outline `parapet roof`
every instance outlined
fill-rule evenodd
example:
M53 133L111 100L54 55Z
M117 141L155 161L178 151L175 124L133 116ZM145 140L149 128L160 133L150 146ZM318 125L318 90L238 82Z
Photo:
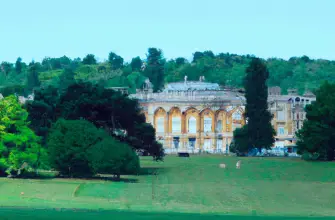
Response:
M195 91L216 90L220 90L220 88L219 84L215 83L202 82L198 81L188 81L184 82L180 82L172 83L167 84L167 85L163 91L165 92L168 91L189 91L187 90Z

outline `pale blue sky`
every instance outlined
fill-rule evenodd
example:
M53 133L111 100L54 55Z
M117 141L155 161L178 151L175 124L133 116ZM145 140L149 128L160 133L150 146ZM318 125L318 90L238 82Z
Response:
M144 58L148 47L157 47L162 49L166 58L174 58L181 56L190 59L195 51L211 50L215 53L226 52L241 54L253 54L262 58L277 57L287 59L293 56L299 56L306 55L312 58L335 59L335 0L183 0L96 0L92 1L79 0L1 0L0 23L0 61L4 60L14 62L19 55L25 62L29 62L33 59L39 61L46 56L53 57L68 56L72 58L84 56L88 53L92 53L102 60L107 59L109 51L113 51L122 56L127 61L138 55Z

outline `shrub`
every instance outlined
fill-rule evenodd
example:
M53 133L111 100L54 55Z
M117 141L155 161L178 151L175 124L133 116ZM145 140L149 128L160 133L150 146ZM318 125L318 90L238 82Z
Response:
M111 137L108 137L103 140L90 149L89 152L90 167L91 167L94 173L103 173L114 174L119 178L121 174L137 174L140 168L139 159L135 152L134 152L130 146L115 139Z
M102 129L98 129L91 123L85 120L68 120L60 119L52 127L47 143L51 166L60 172L60 174L72 177L80 177L91 176L98 173L105 173L114 174L119 177L121 174L136 173L139 168L139 162L137 156L127 144L118 141L111 137Z
M87 121L83 120L68 120L59 119L53 126L48 137L47 143L49 154L51 166L58 170L62 175L71 176L90 176L92 173L92 171L88 165L87 150L98 142L104 138L105 134L99 130L92 124Z
M306 152L303 153L301 158L304 160L309 161L317 161L319 159L320 155L317 153L313 153L313 154L306 151Z

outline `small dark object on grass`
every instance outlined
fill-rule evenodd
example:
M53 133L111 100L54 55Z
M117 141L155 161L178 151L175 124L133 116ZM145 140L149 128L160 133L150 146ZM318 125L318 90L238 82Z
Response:
M189 153L181 152L179 152L178 155L178 157L190 157Z

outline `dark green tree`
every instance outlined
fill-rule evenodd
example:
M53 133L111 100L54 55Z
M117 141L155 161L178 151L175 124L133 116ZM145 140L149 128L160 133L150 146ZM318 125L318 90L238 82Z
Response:
M182 57L178 57L178 59L177 57L175 61L177 65L177 66L181 66L187 63L187 60L186 59Z
M97 59L96 61L95 55L92 54L88 54L88 56L87 54L85 58L84 56L82 63L88 65L93 65L97 64Z
M246 100L245 113L245 118L248 124L247 128L247 135L242 135L241 137L243 138L247 136L249 149L257 148L260 152L262 148L268 149L272 147L274 143L275 132L271 124L272 116L268 109L268 105L267 101L268 97L268 89L266 84L269 74L265 64L258 58L253 58L249 66L246 70L246 76L244 80L245 96ZM245 140L236 140L236 142L245 143ZM240 134L244 134L244 130L237 132ZM234 137L234 139L239 139L239 137ZM244 149L245 144L242 144Z
M315 159L323 160L327 161L331 161L335 159L335 84L326 82L317 90L316 95L316 101L311 104L306 106L306 116L307 120L305 120L303 126L297 133L297 139L298 153L303 154L310 154L310 158L316 155Z
M210 58L214 59L215 57L214 53L212 51L208 50L209 51L205 51L203 52L204 56L210 57Z
M39 87L41 83L40 82L39 77L39 73L40 67L39 63L35 63L33 60L29 65L27 77L27 85L26 83L27 90L28 92L32 92L34 89Z
M140 57L138 56L134 58L132 58L131 65L130 63L132 70L133 71L140 71L143 63Z
M47 147L48 148L51 166L57 170L63 175L74 177L92 176L93 170L90 168L89 163L88 150L108 136L108 135L101 130L99 130L92 124L85 120L58 120L53 126L48 136Z
M17 58L15 65L15 70L17 74L20 74L22 71L22 60L19 56L19 58Z
M66 90L68 86L74 83L75 83L75 75L74 71L70 68L65 68L63 72L60 76L59 87L60 90L62 91Z
M121 174L138 174L140 167L139 159L137 155L127 143L121 142L112 137L106 137L101 141L91 148L89 149L88 153L89 159L89 163L93 173L97 173L112 174L116 176L119 180Z
M110 52L109 55L108 60L111 66L112 70L121 69L123 66L124 59L120 56L114 53L115 52Z
M237 128L233 133L234 140L233 141L230 147L230 151L237 154L239 156L246 156L249 150L248 135L248 126L246 125L241 128Z
M163 55L161 50L156 48L150 48L148 49L147 60L147 64L146 68L144 72L145 74L149 79L153 85L153 91L156 92L164 88L164 68L165 60L163 59Z
M201 58L205 56L204 53L198 51L194 53L193 56L193 61L192 62L194 63Z
M103 128L111 135L124 142L128 142L134 149L147 151L156 159L162 159L164 155L159 155L155 153L161 153L161 150L154 149L153 147L162 147L151 143L149 143L155 140L155 134L152 126L145 125L145 117L141 112L140 106L136 100L129 99L126 95L123 95L119 92L104 88L98 85L94 85L90 83L84 83L78 82L68 87L66 91L61 95L59 103L57 107L58 117L70 120L86 119L99 128ZM143 135L145 130L142 126L146 127L150 131L151 139L147 139L147 135ZM136 140L134 143L129 140Z
M109 136L104 130L96 128L93 124L85 120L68 120L60 119L53 125L49 135L47 144L49 153L50 160L52 167L56 169L63 175L74 177L80 177L91 176L99 173L114 174L118 177L122 174L138 173L139 167L139 161L138 157L126 143L122 143Z
M59 92L57 88L50 86L46 87L35 90L34 95L34 100L26 102L26 108L29 114L28 119L30 122L29 126L38 136L42 137L42 146L45 146L46 142L46 138L49 130L53 122L55 122L57 118L56 112L56 108L59 101Z

